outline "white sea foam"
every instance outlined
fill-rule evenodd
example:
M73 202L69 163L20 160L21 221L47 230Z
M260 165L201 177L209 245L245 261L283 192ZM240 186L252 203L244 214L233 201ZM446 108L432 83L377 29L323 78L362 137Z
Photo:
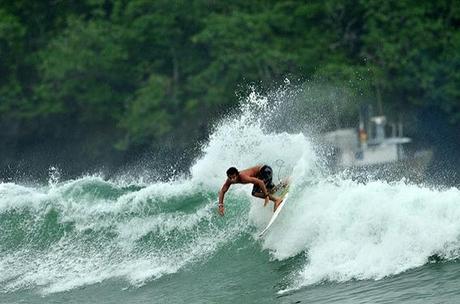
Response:
M429 257L435 254L449 259L458 257L460 229L460 191L454 188L444 191L440 191L407 184L403 182L391 183L376 181L364 185L346 180L324 180L310 187L294 190L289 202L276 225L266 238L263 245L272 252L274 259L284 259L305 252L307 257L302 268L296 273L291 289L327 280L342 281L353 279L380 279L427 263Z

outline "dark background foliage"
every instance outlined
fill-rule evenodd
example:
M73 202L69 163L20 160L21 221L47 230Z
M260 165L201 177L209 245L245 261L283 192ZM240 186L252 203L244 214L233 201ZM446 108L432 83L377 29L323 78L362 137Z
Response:
M145 157L145 153L168 155L171 164L187 164L193 156L198 142L206 137L210 123L238 102L237 94L255 84L262 92L287 78L303 81L319 79L330 88L346 88L352 102L344 106L340 120L343 125L356 123L357 112L360 104L371 103L377 111L415 122L407 129L410 135L433 146L439 163L455 167L459 157L460 111L460 1L357 0L353 1L282 1L266 0L252 1L174 0L57 0L51 1L3 0L0 5L0 177L6 180L23 175L43 174L51 164L61 166L68 175L80 174L88 170L105 169L109 171Z

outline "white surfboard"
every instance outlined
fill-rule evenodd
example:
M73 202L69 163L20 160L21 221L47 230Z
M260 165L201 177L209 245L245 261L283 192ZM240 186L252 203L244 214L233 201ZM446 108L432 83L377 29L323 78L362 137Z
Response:
M289 193L287 193L284 197L284 198L281 204L276 210L272 216L269 222L265 228L259 235L259 237L262 237L265 233L271 226L275 221L281 211L285 205L288 198Z

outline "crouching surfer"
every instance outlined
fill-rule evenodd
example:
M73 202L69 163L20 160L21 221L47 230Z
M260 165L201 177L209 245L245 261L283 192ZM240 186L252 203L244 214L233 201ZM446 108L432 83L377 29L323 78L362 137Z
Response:
M250 183L254 185L252 192L252 196L265 199L264 208L270 200L274 202L274 212L282 202L282 198L274 196L276 188L272 181L273 173L272 168L267 165L256 166L240 171L234 167L229 168L226 173L227 174L227 178L219 193L218 211L223 217L224 213L224 197L229 188L233 184L246 184Z

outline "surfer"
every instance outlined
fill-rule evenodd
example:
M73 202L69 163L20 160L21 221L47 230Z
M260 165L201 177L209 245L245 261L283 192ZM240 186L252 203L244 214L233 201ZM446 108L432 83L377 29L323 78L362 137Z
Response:
M282 202L282 199L275 196L273 194L276 190L276 188L272 181L273 171L268 165L256 166L240 171L234 167L229 168L226 173L227 174L227 178L219 193L219 202L218 208L219 212L223 217L224 213L224 197L229 188L233 184L246 184L250 183L254 185L252 192L252 196L265 199L264 208L270 200L274 202L274 212Z

